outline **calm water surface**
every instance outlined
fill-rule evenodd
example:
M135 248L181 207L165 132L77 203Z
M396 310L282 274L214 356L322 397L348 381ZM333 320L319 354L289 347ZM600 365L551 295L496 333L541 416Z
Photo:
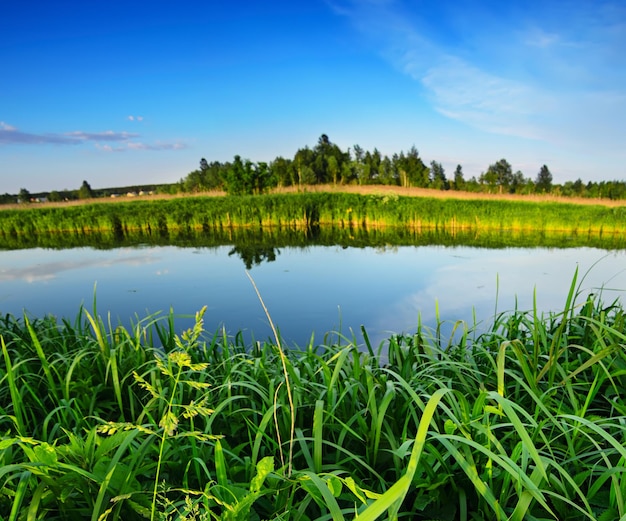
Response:
M424 324L434 325L437 307L441 319L451 324L456 320L477 321L486 326L497 311L532 309L534 293L540 311L558 310L562 307L577 267L581 277L588 272L581 284L582 298L602 287L605 301L626 297L626 250L609 252L590 248L556 249L480 249L468 247L424 247L351 248L312 246L307 248L283 248L273 261L254 266L250 271L275 323L288 343L304 345L314 333L316 342L321 342L325 333L337 330L348 336L354 331L361 343L360 328L363 324L376 344L394 333L415 331L419 316ZM210 248L139 247L111 250L82 249L54 250L33 249L0 252L0 312L21 316L25 310L31 316L53 315L74 319L81 304L92 312L95 291L99 315L110 313L112 322L128 325L130 319L173 309L176 315L192 314L206 305L205 327L211 331L223 328L232 335L241 330L246 339L264 340L272 335L269 325L241 259L227 247ZM189 319L179 318L181 328L191 325Z

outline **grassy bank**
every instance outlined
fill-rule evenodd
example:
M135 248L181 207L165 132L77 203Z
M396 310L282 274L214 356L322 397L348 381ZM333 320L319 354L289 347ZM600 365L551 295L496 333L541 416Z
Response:
M521 519L598 520L626 518L626 400L626 315L620 302L602 302L600 296L577 295L575 280L561 312L542 315L536 310L499 314L489 332L478 335L466 324L457 324L453 339L441 339L436 332L419 328L415 335L393 336L379 347L353 338L283 352L279 342L244 346L240 339L204 332L200 311L194 328L177 336L172 317L148 317L127 330L107 323L94 312L81 311L74 320L4 318L0 323L2 354L0 372L0 515L5 519L352 519L416 519L461 520Z
M289 228L328 225L349 228L405 227L417 230L427 229L450 230L502 230L607 234L622 233L626 226L626 207L614 207L570 204L555 202L441 199L422 197L401 197L393 194L379 195L364 195L345 193L294 193L257 196L227 197L204 197L140 201L60 207L31 207L0 212L0 237L11 237L49 233L63 233L86 234L94 232L107 233L114 237L121 237L134 232L163 235L180 230L197 230L275 227Z

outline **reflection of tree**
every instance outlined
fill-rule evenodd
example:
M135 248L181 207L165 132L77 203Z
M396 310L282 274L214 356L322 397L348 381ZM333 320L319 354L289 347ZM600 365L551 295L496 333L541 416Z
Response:
M282 248L297 248L302 249L314 246L336 246L346 248L435 245L456 247L467 246L478 248L543 247L557 248L592 247L610 250L621 250L626 248L626 234L603 234L514 231L509 230L441 229L426 229L418 230L408 227L368 228L362 227L334 227L317 226L307 229L267 229L262 231L247 229L220 229L205 231L190 229L175 230L163 235L156 230L151 233L124 228L121 221L111 218L112 230L104 232L93 231L86 234L81 231L62 233L18 233L15 226L5 226L4 231L0 231L0 249L13 250L32 248L58 249L88 247L102 250L122 247L173 246L184 248L232 248L230 255L237 254L248 267L274 261Z
M244 245L235 245L227 255L231 256L236 253L243 261L247 269L251 269L252 265L260 265L263 261L270 262L276 260L276 256L281 252L276 248L265 245L246 244Z

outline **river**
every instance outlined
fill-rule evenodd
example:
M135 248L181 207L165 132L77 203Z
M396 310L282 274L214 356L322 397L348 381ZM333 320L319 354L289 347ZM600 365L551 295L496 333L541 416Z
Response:
M95 309L114 325L128 325L153 314L166 315L172 308L181 329L193 323L188 317L206 305L205 328L209 331L225 330L229 336L241 331L246 341L267 339L273 334L250 277L254 282L273 320L288 345L304 346L313 336L315 344L323 342L326 332L355 338L362 343L361 325L376 345L394 333L413 333L420 322L430 328L442 321L448 334L457 320L482 328L488 326L498 312L532 309L534 300L540 312L557 311L563 307L576 270L578 274L579 301L583 301L590 292L601 293L606 304L626 296L626 251L591 248L478 248L467 246L418 246L350 247L317 245L301 247L285 247L256 255L239 251L230 246L205 247L137 246L110 249L76 248L55 250L39 248L0 252L0 313L38 317L49 314L74 320L81 305L91 312Z

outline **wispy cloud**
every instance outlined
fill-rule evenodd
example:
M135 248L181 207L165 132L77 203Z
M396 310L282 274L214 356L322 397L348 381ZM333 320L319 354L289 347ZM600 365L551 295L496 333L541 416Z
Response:
M114 258L110 260L90 259L54 261L16 267L5 268L0 270L0 282L6 282L20 280L30 283L51 280L57 278L60 273L79 269L110 268L120 265L141 266L153 263L160 259L147 253L146 255L133 255L121 258Z
M421 3L417 6L404 0L326 0L334 12L348 19L393 66L420 84L424 96L440 114L484 131L575 146L583 144L616 150L618 138L614 131L626 117L626 100L617 94L626 90L625 60L622 50L626 44L626 9L613 2L603 2L598 6L579 1L573 10L551 5L527 8L519 1L473 10L463 3L444 2L440 4ZM603 130L596 109L602 112Z
M92 133L81 131L75 131L64 133L50 133L40 134L23 132L14 127L3 122L0 122L0 144L22 144L26 145L43 144L80 144L86 142L119 141L128 141L138 136L138 134L123 132L106 131L102 132Z
M120 132L108 131L96 133L91 133L80 131L75 131L64 134L69 137L81 141L92 141L96 142L105 141L128 141L131 139L138 137L138 134L125 132Z
M126 118L130 121L135 121L140 122L144 120L143 116L138 116L130 115Z
M538 27L534 27L527 31L523 36L523 42L527 45L533 47L538 47L543 49L555 46L556 45L563 44L561 37L557 34L548 32Z
M131 150L160 151L175 150L182 150L187 148L186 144L177 142L175 143L160 143L150 144L139 142L129 142L122 146L113 146L106 144L96 144L96 147L100 150L106 152L125 152Z
M533 121L533 115L548 109L553 101L550 95L525 83L490 74L457 58L443 59L441 64L432 67L425 71L420 79L432 98L435 109L447 117L461 121L480 129L497 133L535 139L545 137L542 131Z
M180 150L188 147L184 143L162 143L148 144L144 143L132 142L127 145L129 149L136 150Z
M4 122L0 122L0 145L78 145L86 143L93 143L97 149L107 152L134 150L180 150L187 147L182 143L165 143L159 142L152 144L135 141L140 135L136 133L111 131L95 132L75 131L63 133L46 133L42 134L23 132ZM109 143L119 143L115 147Z

